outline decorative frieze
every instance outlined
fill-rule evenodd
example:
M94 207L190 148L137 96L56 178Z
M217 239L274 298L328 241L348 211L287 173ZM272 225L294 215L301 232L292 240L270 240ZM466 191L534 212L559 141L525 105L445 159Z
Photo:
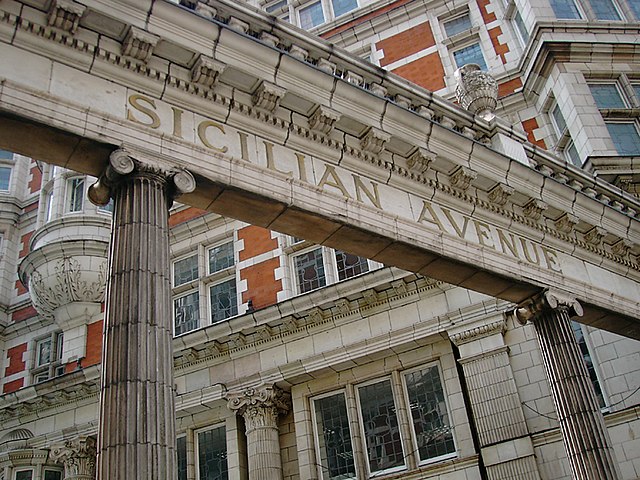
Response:
M322 105L319 105L309 119L309 125L312 130L320 132L324 134L328 134L333 130L335 123L341 118L341 114L335 110L329 108Z
M398 94L394 96L394 102L398 105L404 108L409 109L410 109L412 104L411 99L405 96Z
M241 20L235 17L231 16L228 20L228 25L231 29L241 33L245 33L246 34L249 30L250 26L248 23Z
M308 311L307 317L310 324L318 324L323 322L324 318L322 309L315 307Z
M391 135L381 130L374 127L370 127L362 138L360 142L361 147L363 151L375 154L380 154L384 149L387 142L391 139Z
M524 207L523 214L527 217L537 222L542 216L544 211L547 210L548 206L545 202L537 199L531 199Z
M292 57L304 62L305 61L306 61L309 56L309 51L295 44L292 44L289 49L289 53Z
M320 70L332 75L335 75L337 67L337 66L334 62L330 62L330 61L323 58L319 58L317 64L317 66Z
M196 62L191 69L191 78L193 82L200 84L208 88L212 88L216 84L226 65L222 63L204 55L200 55Z
M209 5L202 2L196 2L195 12L198 14L210 20L214 20L217 16L217 9Z
M265 31L264 31L260 33L259 38L262 42L274 48L277 48L280 43L280 38L272 34Z
M86 7L71 0L53 0L48 13L47 20L49 25L68 32L73 35L77 30L80 19L85 11Z
M380 301L379 294L373 289L367 289L362 292L363 297L362 300L363 307L371 307L376 305Z
M347 70L344 75L344 79L349 83L358 86L362 86L364 82L364 77L352 71Z
M407 160L407 166L410 172L414 172L418 174L425 174L428 170L431 164L436 158L436 154L426 149L421 147L417 147Z
M566 213L556 220L555 225L558 230L564 233L569 234L573 232L576 226L579 222L579 218L571 213Z
M624 258L628 257L630 252L634 245L634 243L626 239L621 239L614 243L611 248L611 252Z
M489 191L488 194L489 201L494 204L502 206L506 204L510 196L514 193L515 189L512 187L502 183L499 183Z
M470 187L472 181L477 178L477 172L470 168L464 166L460 166L453 172L450 178L451 185L460 189L464 191Z
M53 446L50 453L50 459L54 462L63 464L65 471L64 480L95 480L96 476L96 441L93 437L87 436L81 436L58 445Z
M278 107L282 98L286 94L286 90L274 84L264 81L257 88L252 97L252 101L255 106L266 110L272 112Z
M370 85L370 89L372 93L381 97L384 98L386 97L388 92L387 88L378 83L372 83L374 84Z
M593 246L598 247L601 245L604 237L607 233L605 229L596 225L592 229L585 233L584 238L585 242Z
M346 315L350 313L351 311L351 307L350 302L346 299L339 299L335 301L336 308L340 315Z
M153 54L153 50L159 41L160 37L134 26L130 26L122 45L122 55L131 57L144 63L148 62Z

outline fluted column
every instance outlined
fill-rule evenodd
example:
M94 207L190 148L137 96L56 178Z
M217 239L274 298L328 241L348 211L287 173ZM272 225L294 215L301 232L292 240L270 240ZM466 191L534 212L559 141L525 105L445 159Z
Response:
M288 412L290 399L289 394L274 386L262 386L257 388L251 388L240 392L228 394L228 405L230 409L242 415L245 421L247 444L249 480L282 480L283 476L278 427L277 423L278 415Z
M50 460L56 463L63 463L65 472L64 476L65 480L95 480L96 476L96 440L92 437L83 436L52 447L50 454Z
M581 480L613 480L619 478L618 468L615 462L608 434L584 360L572 330L570 317L574 315L581 316L583 312L582 307L576 299L563 293L551 290L547 290L520 306L516 311L517 318L523 324L530 320L534 324L540 346L543 361L561 429L564 445L574 478Z
M114 206L103 348L99 435L98 440L98 480L121 480L142 479L167 480L176 478L175 425L175 408L172 354L172 328L168 212L174 194L193 190L195 183L189 172L167 170L142 164L122 150L117 150L110 157L110 165L97 183L91 187L89 195L94 203L107 203L110 195L114 200Z

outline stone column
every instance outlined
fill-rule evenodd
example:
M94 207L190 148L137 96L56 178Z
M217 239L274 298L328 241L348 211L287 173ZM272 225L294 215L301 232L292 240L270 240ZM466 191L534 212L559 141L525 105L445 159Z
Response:
M574 478L581 480L613 480L619 478L618 468L615 462L608 434L584 360L572 330L570 317L574 315L581 316L583 312L582 307L576 299L567 294L551 290L546 290L537 296L522 304L516 310L516 317L523 324L530 320L534 324L540 346L544 367L547 375L561 430L565 449Z
M63 463L65 472L64 480L95 480L96 476L96 440L92 437L82 436L59 445L53 446L50 453L50 459L56 463Z
M249 480L282 480L283 476L277 419L279 414L284 414L289 410L290 396L277 387L264 385L256 388L247 389L241 392L228 394L228 405L230 409L242 415L245 421L247 444Z
M122 149L111 154L108 169L88 193L93 203L106 204L111 196L114 203L103 349L98 448L98 480L121 480L142 479L167 480L176 478L175 423L175 408L172 348L172 312L169 245L168 210L174 195L194 190L194 178L186 171L171 171L143 164L130 156Z

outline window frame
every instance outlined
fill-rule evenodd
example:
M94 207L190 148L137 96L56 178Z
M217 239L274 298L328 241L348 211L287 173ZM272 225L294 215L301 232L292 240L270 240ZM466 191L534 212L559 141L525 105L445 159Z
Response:
M75 214L84 212L87 184L86 177L74 175L66 178L65 185L65 213ZM74 203L75 195L78 192L77 187L72 187L73 182L82 180L82 191L80 199L80 208L76 210L77 198Z
M599 365L600 363L596 356L595 352L590 339L590 333L584 324L571 320L571 324L575 339L575 325L580 329L585 346L586 346L587 352L592 360L592 364L595 376L595 380L601 393L604 405L599 405L600 410L604 413L610 411L610 400L605 388L605 383L601 374ZM584 356L584 354L581 350L581 357L587 367ZM589 375L591 383L594 384L594 379ZM576 343L580 346L580 341L576 338Z
M18 473L28 472L32 475L31 476L29 480L34 480L35 476L35 468L31 467L18 467L13 471L12 476L11 475L12 480L16 480L18 477Z
M57 330L46 335L37 337L33 341L33 355L30 372L31 383L36 384L44 382L63 375L65 366L62 361L64 352L63 348L64 336L63 331ZM46 342L50 342L50 346L49 361L44 363L40 363L40 345ZM46 379L40 377L46 376Z
M180 336L199 329L203 328L202 321L202 309L201 294L199 289L192 289L181 293L177 295L173 295L173 307L172 311L173 323L173 336L175 337ZM176 333L176 301L191 295L195 294L198 301L198 306L197 310L198 316L198 326L192 329L184 331L185 332Z
M60 474L60 480L64 480L64 470L61 468L52 467L48 466L43 467L42 475L42 479L45 480L47 472L51 472L58 473Z
M225 442L225 449L227 465L227 479L229 476L229 463L228 461L229 447L228 430L224 421L214 424L193 430L193 435L195 463L195 475L196 480L203 480L200 475L200 441L199 434L205 432L221 428L224 428Z
M610 2L614 10L618 17L618 19L604 19L598 18L593 5L594 1L602 1L600 0L587 0L588 5L593 15L593 20L597 21L612 22L622 22L626 21L625 15L622 10L618 4L615 0L604 0Z
M466 42L463 44L457 45L451 49L451 56L453 60L453 66L457 69L461 67L466 64L458 65L456 58L456 53L474 46L477 45L478 49L483 61L484 67L480 64L478 64L483 72L487 72L489 69L489 65L483 51L481 42L479 37L473 36L470 42ZM472 63L476 63L478 62L469 62Z
M584 9L580 3L580 1L572 0L562 0L565 2L572 2L580 18L559 17L553 5L553 0L549 0L549 5L553 12L556 19L563 21L583 21L588 17L585 13Z
M334 0L311 0L295 5L294 12L296 21L296 25L305 30L309 31L332 22L337 19L357 10L362 7L361 0L355 0L356 4L356 7L339 15L336 15L334 4ZM323 22L307 27L302 25L301 12L315 4L320 4L323 15ZM271 13L280 16L280 14L286 12L286 9L278 9ZM278 2L274 2L276 5ZM289 3L292 4L291 0Z
M0 194L5 194L11 192L11 183L13 178L14 170L14 164L9 163L5 160L0 160L0 169L5 169L9 172L8 176L7 185L4 189L0 184Z

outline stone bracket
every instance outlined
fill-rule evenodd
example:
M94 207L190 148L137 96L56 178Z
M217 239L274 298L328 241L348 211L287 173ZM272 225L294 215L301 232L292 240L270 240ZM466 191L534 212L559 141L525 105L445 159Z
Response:
M264 81L262 81L252 96L252 101L255 106L266 110L272 112L278 107L281 100L286 93L286 89L280 87L274 84Z
M153 54L153 50L160 39L160 37L134 26L131 26L127 33L122 46L122 54L134 58L143 62L147 64Z
M204 55L200 55L190 72L192 81L206 87L211 88L216 84L220 76L223 72L226 66L224 63L216 61L214 59Z
M54 0L51 4L47 18L48 25L59 28L73 35L77 30L80 19L86 9L86 7L71 0Z

